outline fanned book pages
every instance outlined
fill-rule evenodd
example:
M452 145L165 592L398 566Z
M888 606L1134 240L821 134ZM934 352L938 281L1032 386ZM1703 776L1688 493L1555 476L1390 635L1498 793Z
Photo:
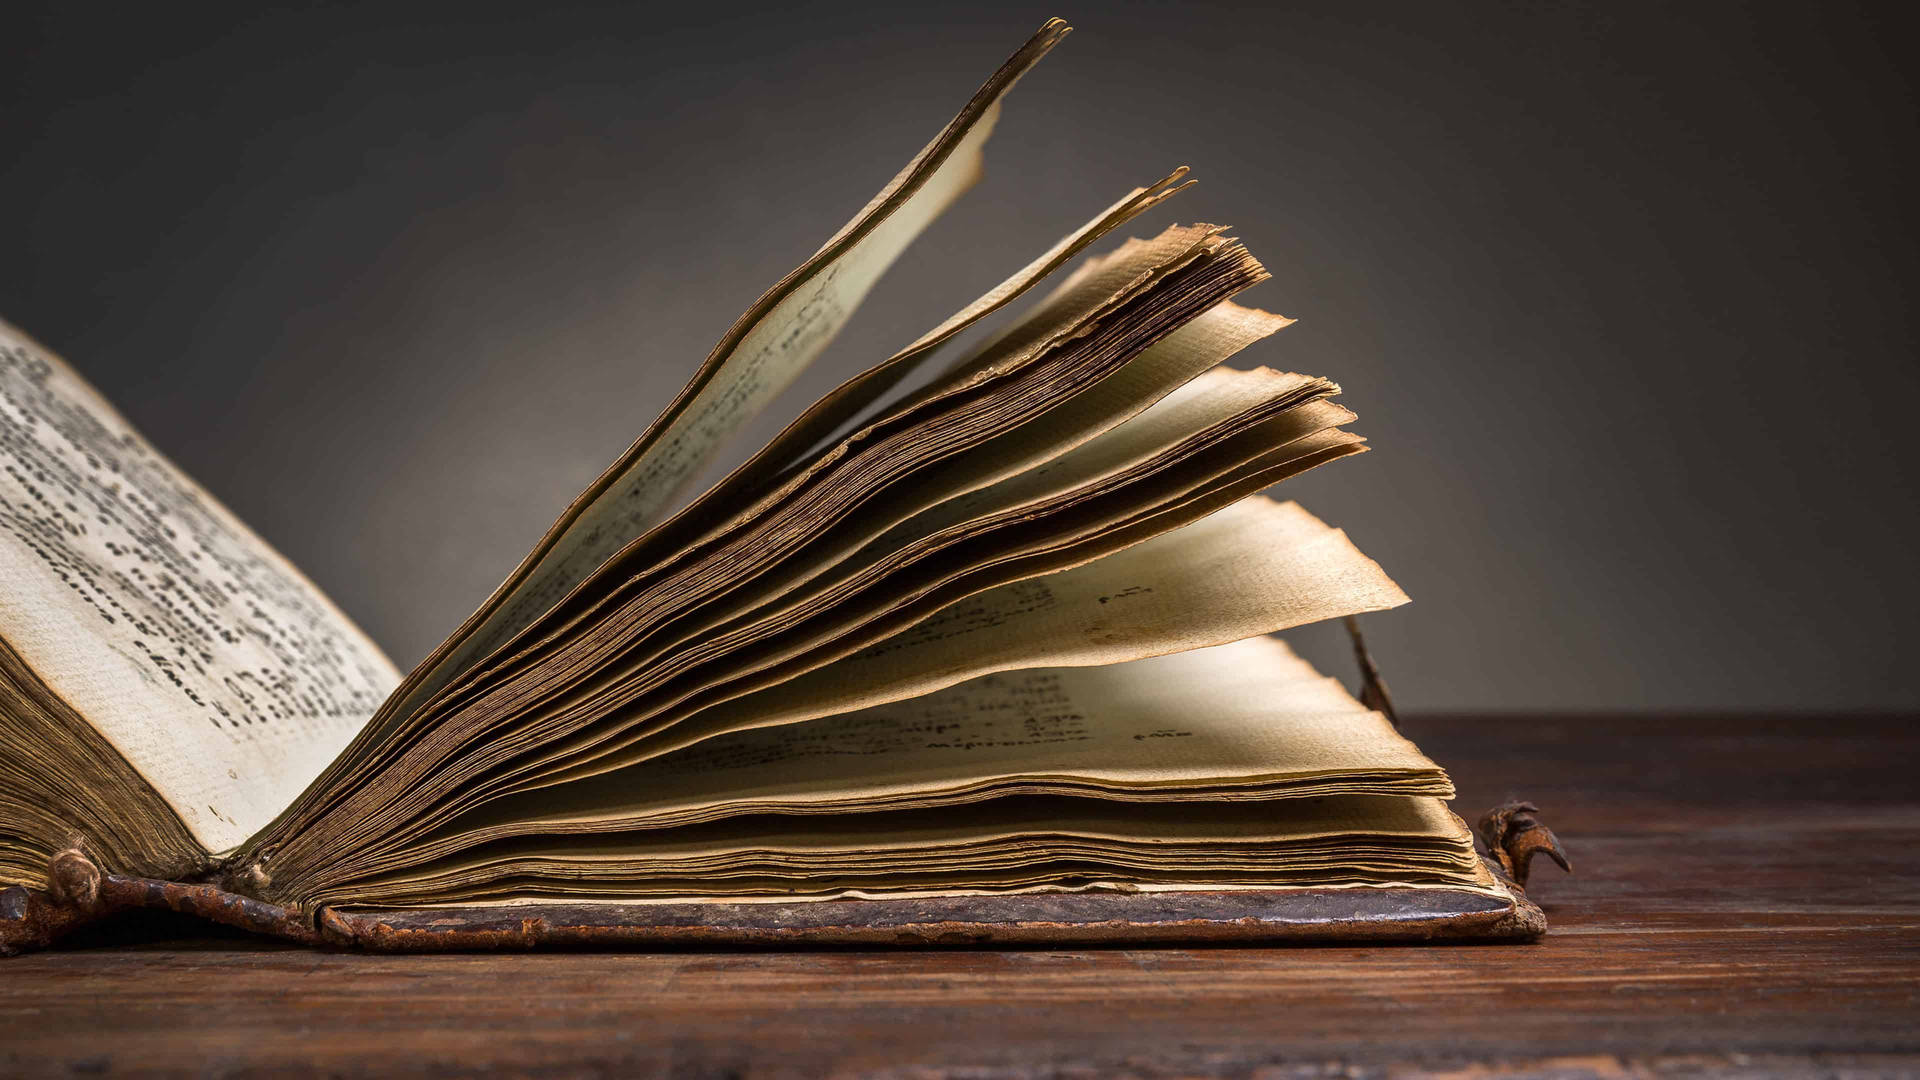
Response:
M713 488L687 502L683 489L735 432L826 351L880 276L977 178L1004 97L1068 29L1054 20L1017 51L863 210L742 315L653 424L571 504L509 578L417 668L403 676L317 588L142 439L61 360L19 331L0 325L0 888L0 947L48 941L60 927L122 907L167 906L303 940L408 947L669 940L676 927L704 940L905 940L929 920L1044 940L1151 923L1308 937L1322 923L1362 937L1537 934L1537 913L1478 857L1445 773L1376 712L1267 634L1404 604L1402 590L1340 531L1267 491L1365 449L1333 381L1233 361L1290 322L1237 299L1268 273L1223 226L1144 222L1184 185L1185 168L1125 194L916 342L845 381ZM991 316L996 332L935 364L944 345Z

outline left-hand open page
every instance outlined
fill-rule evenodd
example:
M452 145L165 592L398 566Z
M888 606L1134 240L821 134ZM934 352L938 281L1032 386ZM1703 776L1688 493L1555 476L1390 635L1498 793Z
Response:
M230 850L273 819L346 745L397 684L400 675L380 650L302 574L150 445L61 360L17 330L0 321L0 635L42 683L105 738L177 814L188 831L210 854Z

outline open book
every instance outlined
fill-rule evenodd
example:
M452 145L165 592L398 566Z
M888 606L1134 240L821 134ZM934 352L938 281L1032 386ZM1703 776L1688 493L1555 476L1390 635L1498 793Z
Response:
M1171 224L1089 250L1181 190L1184 169L1126 194L921 338L830 392L719 484L668 514L724 441L823 353L883 272L981 174L982 150L1008 91L1067 31L1054 20L1020 49L861 212L743 314L660 417L570 507L480 609L405 677L309 581L147 444L65 364L19 331L0 329L0 883L96 905L101 880L158 882L311 930L362 913L618 904L639 922L647 906L902 899L1291 890L1437 890L1505 911L1513 901L1447 807L1449 778L1385 719L1265 634L1405 603L1403 592L1340 531L1261 491L1365 449L1332 381L1223 363L1289 323L1233 299L1268 276L1249 249L1213 224ZM934 360L942 345L1002 309L997 332L963 354Z

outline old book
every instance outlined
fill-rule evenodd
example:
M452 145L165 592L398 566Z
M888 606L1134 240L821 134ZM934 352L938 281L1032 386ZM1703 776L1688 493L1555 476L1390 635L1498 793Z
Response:
M319 590L144 441L63 362L20 332L0 325L0 878L0 931L16 948L120 906L164 905L305 940L411 947L575 940L912 940L924 925L989 927L978 936L1075 940L1115 926L1191 934L1537 934L1538 915L1477 857L1446 774L1372 710L1267 634L1405 603L1402 591L1340 532L1267 488L1365 449L1326 378L1223 363L1289 323L1234 299L1268 275L1251 252L1217 225L1171 225L1086 253L1181 190L1184 168L1126 194L942 324L823 397L726 479L674 511L684 487L732 433L824 352L884 270L976 177L1004 95L1067 31L1053 20L1020 49L861 212L742 316L657 420L577 499L486 602L404 678ZM1003 309L999 331L933 369L941 345Z

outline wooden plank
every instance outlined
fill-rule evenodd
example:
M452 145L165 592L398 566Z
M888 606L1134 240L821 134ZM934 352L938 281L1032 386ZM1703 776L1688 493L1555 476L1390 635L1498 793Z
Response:
M313 952L235 938L29 955L0 964L0 1073L445 1073L491 1069L507 1073L738 1076L1284 1076L1455 1069L1472 1075L1797 1074L1920 1072L1920 795L1904 770L1920 749L1910 718L1411 718L1407 732L1456 773L1464 811L1520 795L1536 801L1570 848L1576 875L1542 864L1533 883L1553 928L1541 945L1496 946L380 956Z

